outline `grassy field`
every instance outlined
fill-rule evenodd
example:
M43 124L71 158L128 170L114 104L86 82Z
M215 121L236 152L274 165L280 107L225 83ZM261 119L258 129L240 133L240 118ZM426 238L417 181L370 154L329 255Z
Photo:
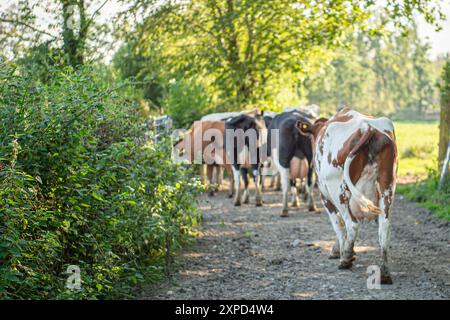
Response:
M395 121L395 126L399 156L399 160L398 181L397 192L405 196L412 201L419 202L421 206L429 209L443 219L450 220L450 193L448 185L440 191L437 190L438 178L439 174L435 171L431 173L430 170L436 170L437 164L439 128L438 122L433 121Z
M415 177L422 179L426 177L429 168L435 168L438 151L439 128L437 121L394 121L399 157L399 162L398 175L401 177L409 177L415 180Z

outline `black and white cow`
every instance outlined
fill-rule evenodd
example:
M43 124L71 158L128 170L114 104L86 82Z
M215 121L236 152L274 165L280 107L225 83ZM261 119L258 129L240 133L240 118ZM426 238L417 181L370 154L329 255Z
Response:
M286 112L278 115L272 120L268 129L268 136L267 140L268 148L268 155L270 156L280 175L283 197L283 207L281 217L288 217L288 188L290 183L293 198L292 203L293 206L298 206L298 197L296 185L296 179L306 178L306 192L308 196L308 206L310 211L316 210L313 198L313 155L312 142L310 138L299 133L296 124L299 121L311 123L310 119L304 113L294 112Z
M256 206L262 206L262 199L260 183L260 172L259 170L261 161L260 156L260 130L264 128L264 124L261 115L258 114L254 117L245 114L241 114L225 121L225 148L231 162L235 187L235 194L234 205L237 206L241 205L240 177L242 173L244 184L243 203L249 203L248 180L248 170L250 169L252 173L256 191Z
M270 157L267 157L261 164L261 190L265 192L265 181L267 177L270 177L270 188L275 188L276 191L282 190L281 189L279 174L274 166ZM264 123L266 128L269 128L270 124L274 117L278 115L278 112L268 111L264 111L263 116ZM264 131L265 136L263 139L263 143L267 149L267 130Z

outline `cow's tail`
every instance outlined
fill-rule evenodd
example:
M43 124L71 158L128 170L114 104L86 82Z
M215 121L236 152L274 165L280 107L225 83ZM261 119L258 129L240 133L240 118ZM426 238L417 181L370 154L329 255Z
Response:
M344 164L344 181L348 187L351 194L351 199L357 202L363 212L371 212L377 215L382 213L382 210L369 199L362 194L356 187L351 180L350 175L350 166L353 160L356 156L361 148L368 143L375 133L378 131L384 134L390 138L386 133L376 129L366 122L367 126L367 129L356 146L351 150Z

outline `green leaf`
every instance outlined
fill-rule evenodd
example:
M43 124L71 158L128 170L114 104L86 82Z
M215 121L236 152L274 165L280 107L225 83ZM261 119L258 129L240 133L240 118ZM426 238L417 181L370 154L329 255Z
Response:
M90 194L95 198L95 199L100 201L104 201L104 200L101 196L94 192Z

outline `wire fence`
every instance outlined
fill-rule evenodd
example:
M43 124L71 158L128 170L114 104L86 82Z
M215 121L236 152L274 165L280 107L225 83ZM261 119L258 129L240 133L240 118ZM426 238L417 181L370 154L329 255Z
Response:
M172 133L173 122L171 117L167 115L147 119L146 124L147 124L148 130L145 138L148 140L153 139L154 143L158 143L162 137L168 136Z

